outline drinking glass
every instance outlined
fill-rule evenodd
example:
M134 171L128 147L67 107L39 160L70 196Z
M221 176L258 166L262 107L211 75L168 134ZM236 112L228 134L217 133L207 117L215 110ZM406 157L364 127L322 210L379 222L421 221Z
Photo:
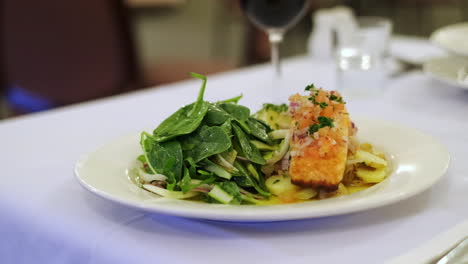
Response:
M279 79L281 72L279 46L286 31L297 23L307 11L308 4L308 0L241 0L241 6L244 11L252 22L267 33L271 48L271 61L274 68L276 78Z
M337 85L338 89L347 96L370 96L382 93L386 83L387 76L387 72L385 67L389 41L392 29L392 24L390 20L380 17L358 17L356 25L345 32L338 32L338 47L336 56L337 64Z

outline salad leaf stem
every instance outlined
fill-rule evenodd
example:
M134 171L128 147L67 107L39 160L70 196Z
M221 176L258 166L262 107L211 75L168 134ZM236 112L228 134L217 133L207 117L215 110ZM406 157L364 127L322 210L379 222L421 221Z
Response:
M198 95L198 97L194 107L192 109L190 113L189 111L189 115L191 115L200 107L203 102L204 94L205 92L207 79L206 76L192 72L188 73L193 77L202 80L202 85Z
M233 103L237 104L239 101L243 96L242 93L241 95L231 98L219 101L216 103Z

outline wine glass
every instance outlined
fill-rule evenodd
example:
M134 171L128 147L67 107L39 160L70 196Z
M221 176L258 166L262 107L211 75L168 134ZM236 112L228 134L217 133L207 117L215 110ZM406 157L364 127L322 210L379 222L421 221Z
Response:
M283 39L285 32L299 21L307 11L308 4L308 0L241 0L241 6L244 11L252 22L267 33L271 48L271 60L275 73L275 79L279 80L281 73L281 66L280 61L279 46Z

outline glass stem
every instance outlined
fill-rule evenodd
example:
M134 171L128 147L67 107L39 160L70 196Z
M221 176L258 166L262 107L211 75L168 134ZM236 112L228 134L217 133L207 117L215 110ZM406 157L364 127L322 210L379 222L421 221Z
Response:
M275 76L280 77L281 75L281 70L279 48L280 43L278 42L271 42L271 62L273 66Z
M271 61L274 69L274 73L276 78L280 78L281 76L281 68L280 57L279 46L283 39L283 32L275 30L270 30L269 32L268 30L268 35L271 48Z

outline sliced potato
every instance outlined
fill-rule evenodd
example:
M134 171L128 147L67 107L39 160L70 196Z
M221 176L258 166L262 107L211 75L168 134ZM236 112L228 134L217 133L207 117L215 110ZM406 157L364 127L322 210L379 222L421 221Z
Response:
M318 194L317 190L316 190L312 188L305 188L298 191L297 191L295 195L297 199L302 200L308 200L313 198Z
M348 190L346 186L344 184L340 183L338 187L338 189L336 193L336 196L340 196L349 194Z
M384 153L382 152L375 152L374 150L373 154L381 158L386 160L386 157Z
M349 194L351 194L357 192L362 191L370 187L368 186L370 185L364 185L360 186L349 186L347 187Z
M292 184L290 179L291 178L280 175L276 175L269 177L265 182L266 186L270 191L272 194L277 195L288 192L293 192L298 188L296 185Z
M358 150L355 155L354 159L358 162L363 162L368 166L378 169L381 168L385 168L388 164L386 160L369 152L362 150Z
M287 129L290 127L291 119L287 111L287 107L286 106L286 111L282 112L280 112L274 109L264 108L255 114L255 117L265 122L273 129Z
M371 153L373 152L373 146L369 143L363 143L360 145L360 149Z
M368 183L378 183L384 180L386 175L386 169L382 168L374 170L363 168L358 168L356 172L356 175L364 181Z

